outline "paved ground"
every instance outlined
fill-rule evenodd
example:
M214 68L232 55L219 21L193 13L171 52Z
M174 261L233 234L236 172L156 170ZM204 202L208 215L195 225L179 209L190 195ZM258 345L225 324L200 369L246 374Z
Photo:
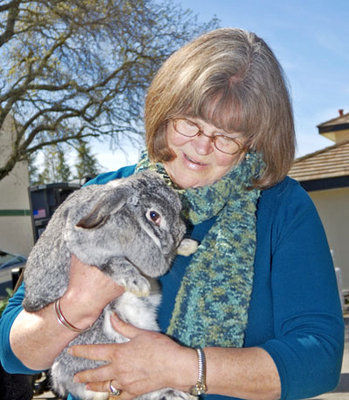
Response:
M340 381L338 386L335 391L318 396L312 399L321 400L349 400L349 313L348 316L345 316L346 329L345 330L346 335L344 355L342 368ZM54 400L53 399L59 400L51 393L45 393L39 396L35 396L34 399L39 399L43 400L48 399Z

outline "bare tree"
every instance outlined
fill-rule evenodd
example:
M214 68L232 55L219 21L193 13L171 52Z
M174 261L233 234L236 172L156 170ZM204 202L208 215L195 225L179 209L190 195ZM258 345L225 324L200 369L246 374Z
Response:
M68 182L71 178L71 171L66 158L66 154L64 150L61 146L61 144L53 144L55 145L46 146L44 154L43 168L42 171L38 174L38 178L36 182L32 182L35 184L41 184L57 182Z
M195 15L190 11L184 10L167 0L161 3L150 0L35 0L7 0L0 2L0 56L3 61L0 66L0 130L9 115L15 119L15 139L13 143L11 153L0 167L0 180L9 173L17 162L29 157L44 147L64 142L71 143L82 138L107 136L116 147L120 140L126 136L139 135L142 131L142 110L144 93L160 63L186 41L204 31L218 26L215 18L204 24L199 24Z
M76 170L76 178L82 183L83 179L88 177L91 178L95 177L101 170L101 167L97 159L92 152L90 147L85 141L81 139L78 144L77 150L77 157L76 161L74 165Z

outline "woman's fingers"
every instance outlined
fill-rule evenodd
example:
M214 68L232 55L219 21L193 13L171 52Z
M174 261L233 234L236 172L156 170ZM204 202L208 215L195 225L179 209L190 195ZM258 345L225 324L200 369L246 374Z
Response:
M68 353L76 357L86 358L97 361L115 361L115 350L117 345L122 345L122 343L117 344L104 344L82 345L78 345L72 346L68 349ZM140 334L145 331L138 328L121 320L116 314L112 314L110 319L113 327L116 331L128 339L132 339Z
M72 346L68 349L68 353L76 357L86 358L91 360L100 361L112 361L113 357L112 352L113 354L113 344L96 344L92 345L78 345Z
M97 267L82 263L75 255L71 255L71 264L68 287L61 299L61 304L64 310L72 315L75 319L75 325L84 327L93 324L107 304L124 293L125 289L114 281Z
M123 390L122 399L134 398L143 393L147 393L163 387L171 386L173 374L173 366L177 364L179 355L184 354L179 345L166 336L159 333L137 328L121 320L115 315L111 315L110 320L114 329L129 340L123 343L119 343L92 345L81 345L71 346L69 353L74 356L97 361L106 361L105 365L92 369L81 371L75 375L75 381L87 384L93 391L105 391L105 382L112 379L117 381L120 386L115 388ZM193 370L196 366L196 359L190 348L190 356L186 355L192 364L192 358L195 359Z
M106 392L110 393L110 395L109 399L125 400L129 400L133 399L142 393L136 394L131 394L125 391L120 389L117 383L118 382L114 380L110 380L108 381L101 382L95 383L96 382L86 384L86 389L89 390L97 392ZM111 381L113 386L115 390L121 390L121 393L117 395L115 393L113 397L113 395L110 389L110 385Z
M86 389L98 392L110 392L110 384L111 380L109 380L107 381L91 382L87 384L86 385Z
M85 383L100 383L104 381L112 379L114 375L112 371L109 367L109 365L104 365L99 367L92 369L81 371L74 376L74 382Z
M143 332L143 330L125 322L118 317L117 314L113 313L110 318L111 323L114 330L121 334L123 336L129 339L132 339L139 335L139 334Z
M111 380L96 382L91 382L87 384L86 385L86 389L98 392L112 392L111 384L114 389L122 391L120 388L120 386L115 379L111 379Z

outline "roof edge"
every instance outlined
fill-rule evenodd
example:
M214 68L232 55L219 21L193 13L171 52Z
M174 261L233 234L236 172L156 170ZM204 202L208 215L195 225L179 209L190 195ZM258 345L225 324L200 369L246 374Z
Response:
M342 115L335 117L327 121L321 123L315 126L319 127L318 128L325 124L328 124L337 120L341 119L341 118L349 116L349 112L347 113L346 113Z
M295 159L294 162L294 164L307 159L325 152L332 149L339 147L343 145L349 144L349 140L347 140L340 143L335 144L327 147L305 155Z

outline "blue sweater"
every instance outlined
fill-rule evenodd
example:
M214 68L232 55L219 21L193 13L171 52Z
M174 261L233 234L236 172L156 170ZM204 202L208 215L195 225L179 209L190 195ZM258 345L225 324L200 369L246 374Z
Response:
M344 343L344 326L334 270L324 230L316 210L308 195L297 182L287 177L283 181L271 188L263 191L258 203L257 214L257 240L254 282L244 347L258 346L266 350L274 360L281 378L282 399L293 399L308 398L334 389L339 381ZM20 311L25 288L21 287L11 300L0 321L1 349L1 362L7 371L13 373L32 373L12 353L9 343L9 332L14 319ZM175 297L186 267L190 261L190 257L177 256L171 270L161 278L163 297L159 312L159 322L162 332L166 331L174 305ZM135 170L134 166L101 175L89 183L103 184L110 180L130 175ZM201 241L215 220L211 219L193 227L191 234L191 238ZM206 395L207 399L212 400L224 399L229 397L214 395Z

